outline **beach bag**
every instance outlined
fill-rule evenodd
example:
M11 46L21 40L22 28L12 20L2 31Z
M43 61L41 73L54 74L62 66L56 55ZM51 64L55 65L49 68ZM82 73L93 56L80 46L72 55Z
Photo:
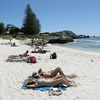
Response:
M36 63L37 61L36 62L36 57L35 56L31 56L30 58L29 56L28 63Z
M50 59L56 59L57 57L57 55L54 51L54 53L50 55Z
M48 91L49 95L49 96L54 95L58 96L62 94L63 92L60 86L59 88L54 87L50 87L52 88Z

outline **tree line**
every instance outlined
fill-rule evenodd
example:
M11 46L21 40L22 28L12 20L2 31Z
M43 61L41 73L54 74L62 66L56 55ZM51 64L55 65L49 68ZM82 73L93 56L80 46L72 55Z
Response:
M7 34L14 35L18 35L16 34L21 33L25 35L34 35L38 34L41 30L41 26L39 20L36 16L34 12L32 10L29 4L28 3L25 10L25 14L22 27L20 28L17 27L17 26L10 24L5 25L2 21L0 24L0 35Z

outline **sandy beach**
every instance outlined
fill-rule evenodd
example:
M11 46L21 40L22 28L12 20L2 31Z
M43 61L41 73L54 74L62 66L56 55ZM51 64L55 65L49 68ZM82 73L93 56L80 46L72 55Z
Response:
M9 45L0 45L0 100L56 100L54 99L61 100L100 100L100 58L100 54L98 53L87 52L75 50L67 48L55 46L48 44L45 48L50 51L45 54L31 53L31 52L33 49L32 47L25 45L20 45L20 44L16 47L12 47ZM22 87L24 80L28 78L28 76L32 74L32 72L36 71L40 68L41 68L45 71L48 71L56 68L57 67L61 67L64 72L66 75L75 74L79 77L72 79L76 82L77 86L78 87L70 87L66 89L68 90L63 91L62 95L58 96L50 96L48 95L48 91L30 90L26 90L22 89ZM4 61L6 60L8 56L14 54L14 55L23 53L27 50L29 50L30 53L28 54L36 56L37 59L37 63L33 64L31 64L23 62L8 62ZM58 59L49 59L51 53L54 53L52 52L56 52L58 57L56 58ZM0 43L5 42L5 40L0 40Z

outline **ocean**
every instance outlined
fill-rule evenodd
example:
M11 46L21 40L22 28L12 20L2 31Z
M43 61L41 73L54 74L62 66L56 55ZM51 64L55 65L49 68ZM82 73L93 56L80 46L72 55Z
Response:
M67 43L63 44L55 44L55 45L64 47L69 48L80 50L85 51L96 52L100 53L100 37L90 37L90 38L76 39L75 38L74 42Z

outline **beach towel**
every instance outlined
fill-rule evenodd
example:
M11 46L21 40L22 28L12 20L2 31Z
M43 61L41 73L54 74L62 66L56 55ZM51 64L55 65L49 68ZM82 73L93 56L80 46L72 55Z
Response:
M52 89L54 87L50 86L43 86L35 88L28 88L26 82L27 84L26 80L27 81L26 79L24 83L23 81L23 84L22 89L27 90L25 89L30 89L43 91L47 91ZM55 87L59 87L63 90L66 90L68 86L66 86L63 84L58 84L60 85Z

